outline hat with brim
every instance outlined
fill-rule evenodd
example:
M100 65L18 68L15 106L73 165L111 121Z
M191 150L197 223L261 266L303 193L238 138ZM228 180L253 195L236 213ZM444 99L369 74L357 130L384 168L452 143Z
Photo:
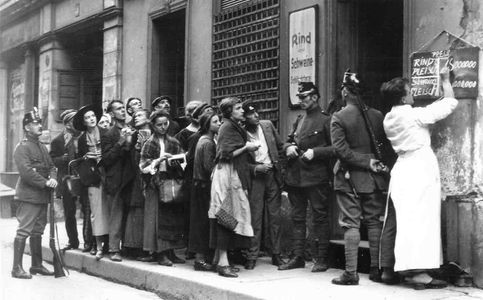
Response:
M84 131L88 129L84 123L84 116L88 111L92 111L96 114L97 121L99 121L102 115L102 110L97 107L93 105L88 105L81 107L78 111L74 116L73 123L74 128L79 131Z

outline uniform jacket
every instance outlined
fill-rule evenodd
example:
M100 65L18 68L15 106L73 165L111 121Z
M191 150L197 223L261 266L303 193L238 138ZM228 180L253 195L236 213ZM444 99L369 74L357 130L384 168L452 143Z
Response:
M50 202L50 189L45 185L49 177L53 179L57 179L56 169L45 145L41 144L37 139L28 136L16 146L14 153L14 159L20 175L16 187L16 196L19 201L23 201L35 204L46 204Z
M284 158L283 151L283 144L278 133L270 120L261 120L260 123L267 145L270 158L272 162L274 169L275 178L279 186L281 186L283 182L282 181L282 168L283 164L281 160Z
M63 196L66 187L63 181L64 176L68 174L68 165L69 161L76 159L78 156L78 151L74 143L74 136L66 146L65 143L64 132L62 132L52 140L51 145L50 155L54 164L58 170L58 175L59 181L58 190ZM63 155L67 154L67 156Z
M349 169L350 177L357 192L364 193L371 193L377 190L387 190L388 184L388 176L370 171L369 163L371 158L375 158L371 144L371 140L368 132L361 112L358 106L349 103L345 108L333 115L331 125L331 133L332 143L336 150L339 159L334 168L335 179L334 182L334 189L352 193L353 191L349 181L345 177L345 172ZM384 117L382 113L376 109L370 108L367 113L372 125L373 130L377 140L383 144L382 151L385 158L383 161L387 166L392 166L394 157L394 153L391 148L383 129L383 121Z
M331 146L330 131L330 116L324 112L318 105L316 107L307 111L305 116L300 115L294 124L292 132L283 147L284 151L291 145L297 145L300 152L300 156L292 159L287 159L287 166L285 182L288 186L301 187L313 186L323 183L330 183L332 176L330 166L331 159L335 157L335 149ZM313 149L314 153L314 158L310 161L303 161L300 157L307 149Z
M134 140L129 146L125 144L121 146L118 142L120 138L120 128L114 125L110 130L101 132L101 147L102 157L101 164L104 168L105 172L105 186L107 194L112 195L121 190L132 181L135 175L134 168L130 155L130 151L134 144Z

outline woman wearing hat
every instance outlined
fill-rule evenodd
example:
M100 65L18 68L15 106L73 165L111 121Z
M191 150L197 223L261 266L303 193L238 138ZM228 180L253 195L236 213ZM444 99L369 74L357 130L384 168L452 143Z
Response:
M102 115L101 111L90 104L81 108L74 117L74 127L78 130L83 132L79 139L78 145L79 149L79 156L84 157L84 159L79 166L79 173L81 181L87 188L87 191L91 213L92 233L96 241L96 247L92 247L91 254L95 253L97 261L103 257L103 241L107 247L108 224L109 214L108 206L102 191L101 176L98 165L101 160L101 136L106 130L97 126L97 121Z
M173 162L172 164L168 159L176 154L181 154L183 151L178 141L167 133L169 125L169 114L162 110L151 113L150 122L153 133L143 146L141 152L139 167L142 173L147 175L146 182L143 187L145 196L145 214L143 246L144 250L157 254L159 265L170 266L174 263L184 263L185 261L175 255L174 249L185 248L185 235L184 204L171 202L167 203L163 203L166 196L162 191L160 194L159 190L164 191L164 185L168 180L175 179L181 179L183 175L183 171L179 163Z
M198 271L211 271L213 266L206 262L206 258L210 254L209 245L209 225L208 212L210 203L211 179L211 174L215 165L214 162L216 154L216 144L214 138L218 131L221 125L220 119L214 112L203 114L200 119L200 127L199 132L201 136L197 144L194 157L193 180L190 205L190 210L189 251L195 253L195 258L194 269Z

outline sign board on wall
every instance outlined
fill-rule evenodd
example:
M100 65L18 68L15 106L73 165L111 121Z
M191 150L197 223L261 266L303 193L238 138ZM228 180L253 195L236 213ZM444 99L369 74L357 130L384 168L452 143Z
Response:
M317 44L316 24L317 16L317 6L313 6L289 13L289 19L289 95L290 99L289 106L295 109L299 104L299 100L296 95L299 81L310 81L316 83L317 52L316 54Z
M415 53L411 57L411 92L415 100L430 100L440 97L440 82L439 73L442 67L447 66L452 73L451 80L456 99L476 99L478 95L478 79L479 57L479 47L472 47L458 49Z

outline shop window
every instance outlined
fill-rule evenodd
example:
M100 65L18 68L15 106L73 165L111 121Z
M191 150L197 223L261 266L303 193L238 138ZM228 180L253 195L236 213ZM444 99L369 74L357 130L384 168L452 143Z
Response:
M212 97L214 104L218 104L221 99L231 96L235 96L245 100L253 100L257 106L261 118L271 120L277 127L279 118L279 106L280 40L280 9L279 0L269 0L267 1L252 1L238 5L229 10L224 10L214 17L213 41L212 88ZM222 5L226 2L237 2L235 1L222 1Z

